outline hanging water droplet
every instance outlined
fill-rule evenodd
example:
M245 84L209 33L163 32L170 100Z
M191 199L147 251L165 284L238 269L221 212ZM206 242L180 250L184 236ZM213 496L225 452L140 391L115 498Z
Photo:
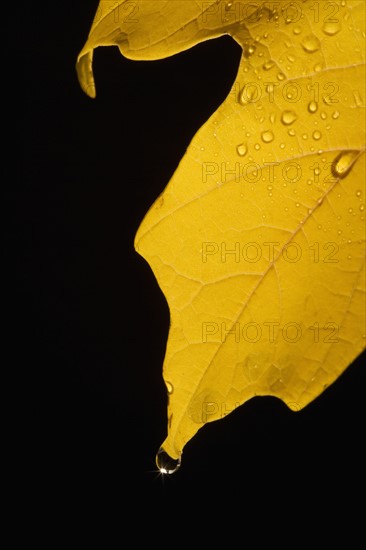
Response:
M269 143L273 141L274 137L274 135L272 131L268 130L261 133L261 138L264 143Z
M289 131L288 129L288 135L290 135L292 137L296 135L296 133L294 129L290 129Z
M288 61L293 62L295 61L295 56L291 55L288 55L287 57Z
M340 115L339 111L336 110L332 115L333 120L334 119L338 119Z
M285 147L285 143L281 143L280 146L281 149L284 149Z
M337 156L332 164L332 172L335 177L343 178L349 173L353 166L355 161L359 154L359 150L352 150L350 151L346 151L342 152Z
M364 204L362 204L359 206L359 210L361 211L364 211L365 207Z
M176 472L179 468L181 464L181 456L177 459L172 458L171 456L167 454L163 447L160 447L156 455L156 464L162 474L172 474Z
M166 385L168 394L170 395L172 394L174 390L174 386L168 381L166 381Z
M314 72L321 72L323 68L323 65L320 63L318 63L314 65Z
M271 124L275 123L276 117L275 113L271 113L269 118L271 123L273 123Z
M261 147L260 146L257 142L254 146L254 147L257 151L260 150Z
M295 35L299 35L302 31L302 28L299 26L295 26L293 30L293 32Z
M281 122L285 125L290 125L295 122L295 121L297 118L297 116L295 112L291 110L284 110L281 116Z
M236 149L238 154L238 155L242 157L246 155L247 151L248 151L247 146L247 145L243 143L239 145L238 145Z
M325 21L322 27L322 31L326 34L330 36L332 36L338 33L341 29L341 27L339 21L335 21L329 20L331 21Z
M315 101L311 101L308 105L308 111L311 113L315 113L317 110L318 109L318 105Z
M277 74L277 79L281 81L282 81L286 78L284 74L284 73L281 72Z
M321 139L322 135L320 131L314 131L312 135L312 136L314 140L318 140Z
M225 10L228 11L230 10L233 4L233 2L232 1L228 1L225 5Z
M320 115L323 120L325 120L327 118L327 114L325 112L321 112L321 114Z
M359 197L362 195L362 191L361 190L357 190L356 192L356 196Z
M302 137L305 141L306 140L308 139L308 136L305 132L303 135L302 133Z
M313 53L319 50L320 48L320 42L318 38L313 34L312 34L305 36L301 43L301 45L305 52L309 53Z

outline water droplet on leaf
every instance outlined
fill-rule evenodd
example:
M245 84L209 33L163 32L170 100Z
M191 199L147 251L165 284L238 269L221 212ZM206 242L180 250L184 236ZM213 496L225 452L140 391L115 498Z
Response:
M339 178L343 178L349 173L353 166L355 161L359 154L359 150L353 150L347 151L342 152L337 156L332 164L332 172L335 177Z
M315 113L317 110L318 109L318 105L315 101L311 101L308 105L308 111L311 113Z
M295 112L291 110L284 110L281 117L281 122L286 125L291 125L297 118L297 116Z
M364 102L359 91L353 91L354 101L355 99L355 105L358 107L364 108L365 106Z
M269 143L273 141L274 137L274 135L272 131L268 130L261 133L261 138L264 143Z
M246 144L243 143L237 146L237 152L239 156L245 156L248 150Z
M339 21L335 21L329 20L330 21L325 21L323 25L322 30L326 35L332 36L336 34L341 30L341 25L340 27Z
M243 53L244 57L249 58L255 52L256 48L257 47L253 44L248 44L250 45L244 45L243 49Z
M309 53L313 53L319 50L320 48L320 42L318 38L313 34L312 34L305 36L301 43L301 45L305 52Z

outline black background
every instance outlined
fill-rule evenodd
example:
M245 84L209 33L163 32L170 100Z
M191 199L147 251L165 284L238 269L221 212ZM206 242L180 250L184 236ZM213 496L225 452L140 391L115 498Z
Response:
M300 413L291 413L284 404L273 398L253 399L221 421L206 425L185 448L181 470L164 480L156 472L155 453L166 435L166 394L161 372L169 323L168 307L148 265L133 249L134 234L148 209L168 182L195 132L223 101L231 87L239 63L240 49L229 37L212 40L169 59L152 62L136 62L123 58L116 47L96 49L94 65L98 99L90 100L79 88L75 68L76 57L86 40L98 4L97 0L71 3L45 2L19 9L18 18L24 25L24 34L16 46L16 60L24 78L23 100L20 109L19 130L23 143L22 162L15 167L20 177L15 210L16 223L10 237L17 254L16 295L20 302L18 353L27 357L28 377L33 386L30 409L25 415L25 423L33 411L28 452L34 463L33 477L44 480L51 501L67 498L68 509L92 502L101 507L111 500L130 503L136 496L138 514L166 516L186 498L196 519L207 509L217 512L233 507L237 496L249 521L276 515L286 523L286 514L306 506L313 521L322 522L322 514L331 509L341 516L354 505L353 491L361 489L365 466L363 410L365 386L364 353L325 393Z

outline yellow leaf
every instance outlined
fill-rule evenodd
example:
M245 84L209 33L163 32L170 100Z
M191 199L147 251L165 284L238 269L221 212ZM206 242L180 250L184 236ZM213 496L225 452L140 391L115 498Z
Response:
M125 56L134 59L156 59L173 55L202 41L229 33L243 48L242 60L230 95L195 136L166 189L147 213L136 235L135 249L148 261L169 304L171 321L163 372L169 396L167 437L157 459L164 472L175 471L185 445L205 423L221 418L254 396L275 395L295 411L303 408L325 390L365 348L365 0L329 2L269 2L172 0L168 1L142 0L133 2L101 2L87 42L79 56L77 67L82 88L91 96L95 95L92 71L93 48L103 45L117 45Z

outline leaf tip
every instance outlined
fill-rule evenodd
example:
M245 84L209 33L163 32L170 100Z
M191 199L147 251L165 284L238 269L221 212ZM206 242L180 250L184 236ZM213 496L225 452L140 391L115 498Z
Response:
M92 50L85 53L81 53L77 59L76 68L78 79L81 87L84 92L91 98L96 98L96 90L92 67L93 57L93 50Z

